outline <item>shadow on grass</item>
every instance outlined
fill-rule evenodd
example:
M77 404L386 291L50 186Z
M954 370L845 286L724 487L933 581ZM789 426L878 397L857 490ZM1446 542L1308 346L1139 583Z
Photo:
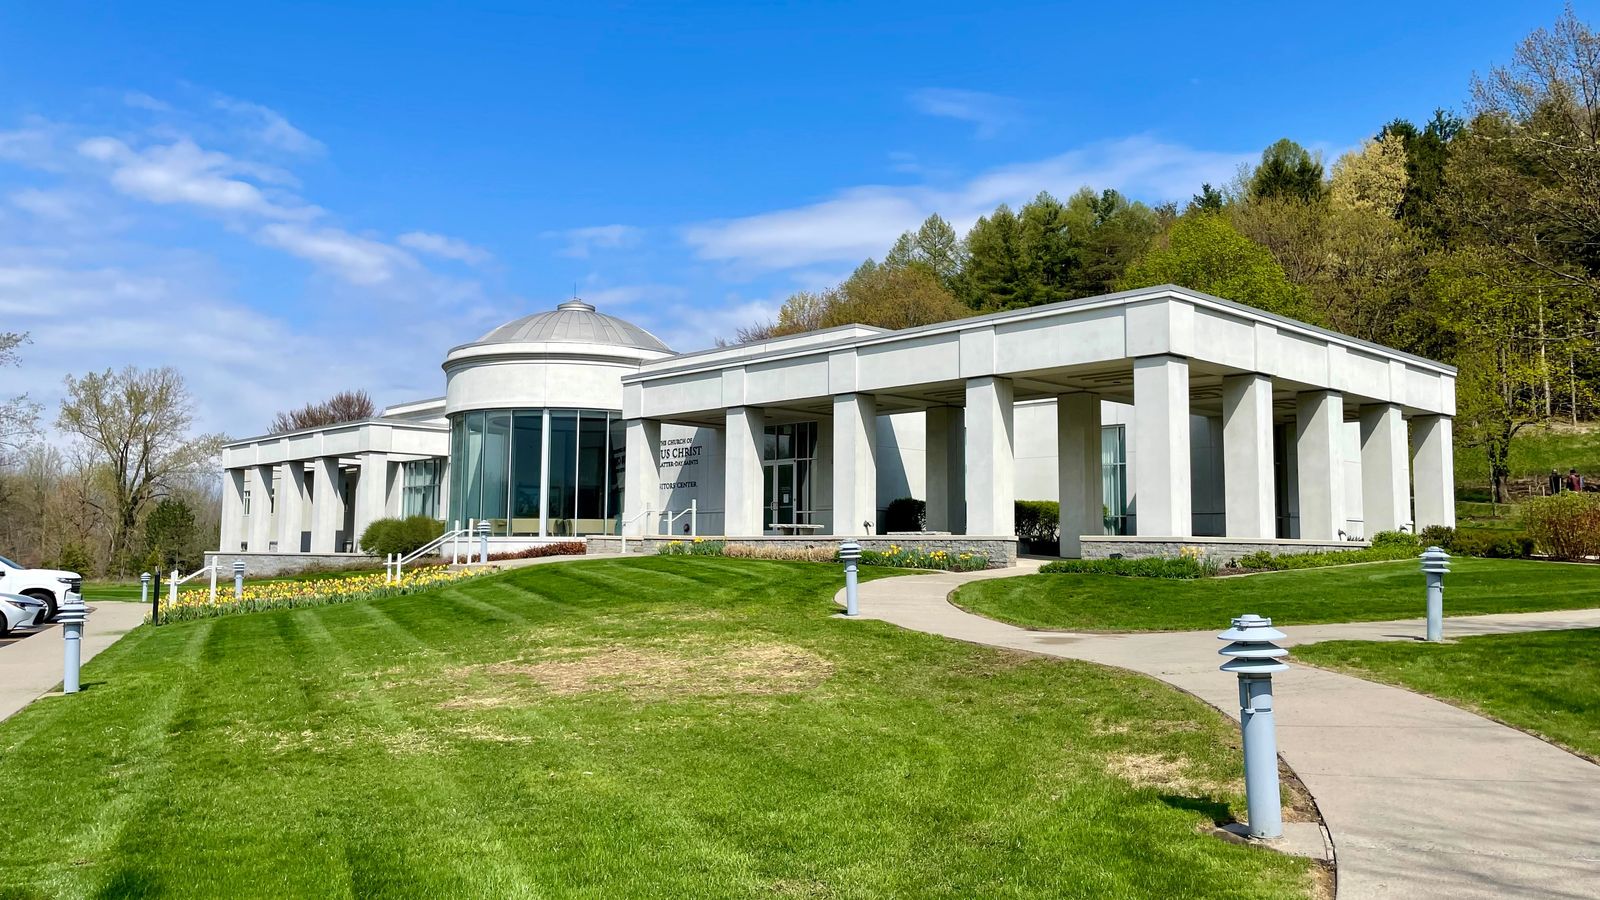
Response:
M1171 807L1200 813L1210 819L1216 827L1233 824L1237 821L1231 814L1227 804L1210 797L1193 797L1170 794L1161 794L1159 800Z

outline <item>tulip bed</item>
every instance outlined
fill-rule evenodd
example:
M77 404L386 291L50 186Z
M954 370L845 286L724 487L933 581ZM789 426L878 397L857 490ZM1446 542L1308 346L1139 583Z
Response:
M161 608L162 623L176 622L276 609L293 609L405 595L446 583L456 582L482 573L469 570L454 570L442 565L414 569L403 572L398 582L388 582L382 572L350 576L300 580L265 581L245 584L240 599L235 599L231 585L220 586L214 603L208 586L180 590L176 606L164 601Z

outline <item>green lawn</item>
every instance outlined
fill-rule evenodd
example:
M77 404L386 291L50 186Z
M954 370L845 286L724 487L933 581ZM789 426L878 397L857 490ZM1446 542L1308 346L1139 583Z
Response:
M1600 629L1577 630L1471 637L1440 645L1411 642L1334 641L1297 647L1293 654L1298 660L1405 687L1440 698L1542 736L1595 759L1600 759Z
M87 602L98 600L141 600L141 583L137 580L90 579L84 582L83 594ZM349 577L383 571L380 565L366 568L325 572L304 573L265 578L246 578L247 584ZM233 576L231 570L223 570L218 575L219 592L232 590ZM204 587L209 585L209 575L203 575L183 584L182 589L199 586ZM161 587L164 599L168 588L168 579L164 574Z
M1232 617L1245 613L1265 614L1281 625L1380 620L1420 616L1424 613L1425 583L1416 561L1401 561L1210 579L1174 580L1096 575L1049 574L978 582L962 587L953 598L956 604L975 613L1030 628L1088 631L1148 631L1224 629ZM1600 566L1532 561L1456 558L1446 579L1445 610L1447 615L1600 607Z
M1306 897L1312 886L1310 863L1214 839L1201 827L1243 812L1236 726L1192 697L1130 673L957 643L872 622L835 619L836 566L726 559L653 557L530 567L409 597L141 628L88 664L86 694L42 699L0 726L0 811L9 851L0 855L0 896L523 897Z

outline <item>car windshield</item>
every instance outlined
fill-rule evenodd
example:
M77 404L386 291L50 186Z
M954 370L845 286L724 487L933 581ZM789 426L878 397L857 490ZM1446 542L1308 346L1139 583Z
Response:
M6 557L0 556L0 565L14 569L22 569L22 567Z

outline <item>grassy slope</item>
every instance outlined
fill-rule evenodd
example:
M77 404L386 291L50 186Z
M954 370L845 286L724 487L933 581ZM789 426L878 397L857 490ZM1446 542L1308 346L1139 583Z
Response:
M1525 428L1513 439L1509 461L1512 477L1545 477L1553 467L1564 473L1575 466L1589 478L1600 477L1600 428L1591 423L1585 431L1557 430L1538 428ZM1487 460L1481 449L1461 447L1455 453L1455 471L1458 484L1485 488L1489 482Z
M42 700L0 726L0 821L11 845L0 859L0 896L425 896L566 897L921 896L1304 897L1307 863L1214 840L1195 826L1242 809L1236 727L1192 698L1137 676L951 642L877 623L832 619L835 567L754 561L649 558L534 567L406 598L139 629L88 665L86 694ZM1107 774L1117 761L1152 778L1144 785Z
M1270 616L1278 625L1380 620L1421 616L1424 611L1424 582L1416 562L1408 561L1187 581L1093 575L1039 575L979 582L964 587L953 597L957 604L973 612L1026 627L1094 631L1145 631L1223 629L1232 617L1249 612ZM1446 580L1445 609L1447 615L1600 607L1600 567L1530 561L1457 558Z
M1306 645L1293 651L1297 659L1423 692L1488 715L1547 738L1596 759L1600 759L1600 628L1567 631L1470 637L1442 645L1405 642L1338 641Z

